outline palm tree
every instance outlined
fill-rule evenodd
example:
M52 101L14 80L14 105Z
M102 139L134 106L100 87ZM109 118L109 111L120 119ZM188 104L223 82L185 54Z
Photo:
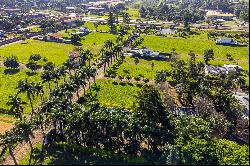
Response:
M50 93L52 92L51 85L52 84L50 84L53 79L54 79L52 75L53 73L50 71L44 71L42 75L41 74L42 83L46 83L47 82L49 87Z
M22 120L22 116L24 108L23 109L23 105L27 104L27 103L21 100L22 99L17 96L19 95L15 95L13 96L9 96L9 100L6 104L9 106L11 106L10 110L13 114L14 113L15 116L21 120Z
M34 100L34 94L35 90L33 81L32 83L29 83L27 79L24 80L20 81L18 81L18 85L16 89L18 89L18 94L21 93L26 93L28 100L29 100L32 111L32 115L31 113L32 116L34 112L33 102L32 104L32 97Z
M36 94L37 96L40 95L40 98L42 102L43 100L44 93L43 86L40 82L36 84L35 83L34 89L35 87Z
M22 140L26 140L26 142L28 142L30 146L31 150L29 162L29 166L30 165L33 153L33 148L30 138L31 133L32 135L32 127L31 123L26 120L25 120L18 122L17 127L17 129L18 129L20 133L19 132L19 137L23 138L22 139Z
M88 48L85 52L86 56L86 60L87 59L89 63L89 68L91 65L91 60L93 57L93 55L89 49Z

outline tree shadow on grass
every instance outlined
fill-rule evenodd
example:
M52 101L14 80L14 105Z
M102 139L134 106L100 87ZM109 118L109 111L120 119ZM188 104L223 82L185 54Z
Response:
M45 164L52 165L73 165L71 164L78 165L121 165L140 164L138 163L132 163L127 161L124 156L113 154L108 153L90 148L85 148L73 145L63 144L54 144L49 148L47 152L47 156L50 156L50 160L49 162Z
M81 46L83 45L79 42L77 42L72 44L75 46Z
M4 72L4 74L8 75L6 74L11 75L17 74L20 70L21 69L19 69L5 69Z

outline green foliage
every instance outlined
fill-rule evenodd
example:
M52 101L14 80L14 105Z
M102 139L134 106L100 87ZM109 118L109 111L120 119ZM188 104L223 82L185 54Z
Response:
M29 61L38 61L42 59L41 55L39 54L32 54L29 59Z
M183 156L183 164L200 165L200 164L204 165L215 165L248 165L249 163L249 148L245 145L239 145L231 141L226 140L222 139L207 141L203 139L194 138L189 142L181 148L181 149Z
M214 59L214 53L213 49L206 49L204 52L204 56L205 64L208 64L209 61L213 59Z
M4 66L8 68L15 69L17 69L19 66L18 58L15 56L10 56L12 57L7 57L4 61Z

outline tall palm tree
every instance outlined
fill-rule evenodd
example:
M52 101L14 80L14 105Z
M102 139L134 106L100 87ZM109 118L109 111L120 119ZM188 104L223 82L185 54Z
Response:
M43 86L40 82L38 83L36 83L34 87L36 92L37 97L39 94L40 96L41 101L43 101L44 92L43 87Z
M10 110L13 114L14 113L15 116L21 120L22 120L22 116L24 108L23 109L23 105L27 104L27 103L21 100L22 99L17 96L19 95L15 95L13 96L9 96L9 100L6 104L9 106L11 106Z
M16 89L18 89L18 94L21 93L26 93L28 100L29 100L32 111L32 115L31 113L32 116L34 112L33 102L32 101L32 97L34 100L34 96L35 90L33 81L32 83L29 83L27 79L24 80L20 81L18 81L18 85Z
M53 74L51 71L44 71L41 76L42 82L42 83L46 83L47 82L49 87L50 93L52 92L51 85L51 81L54 79Z

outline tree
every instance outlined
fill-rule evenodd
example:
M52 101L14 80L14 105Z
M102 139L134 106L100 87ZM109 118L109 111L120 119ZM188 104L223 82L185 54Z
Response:
M151 65L153 71L155 64L152 62Z
M42 59L41 55L39 54L32 54L29 59L29 61L38 61Z
M15 56L10 56L12 57L7 57L4 61L4 66L8 68L15 69L16 69L20 66L18 60L19 59Z
M22 120L22 116L24 108L23 109L23 105L28 104L20 99L22 98L20 98L16 95L13 96L9 96L9 100L6 104L9 106L11 106L10 111L12 113L18 118L21 120Z
M139 64L139 59L140 58L136 57L134 58L134 62L136 65Z
M164 81L166 81L166 77L167 77L166 71L160 70L162 71L157 71L155 81L156 79L156 83L166 82Z
M18 86L15 88L18 89L18 94L21 93L26 93L28 100L29 100L32 111L32 116L34 113L34 109L33 105L32 98L34 99L34 94L35 90L33 81L32 83L29 83L27 79L19 81L18 82Z
M240 19L246 22L249 22L249 12L247 11L241 11L240 14Z
M213 49L206 49L204 52L203 57L204 55L205 64L208 65L208 62L212 59L214 59L214 53Z
M110 29L111 33L114 33L116 31L115 28L115 18L113 12L109 12L108 21L107 20L109 27L110 25Z
M124 23L129 25L130 23L130 18L128 13L123 13L123 23Z
M234 61L233 57L232 56L232 55L227 53L226 56L229 61Z
M29 61L26 65L26 67L32 70L33 73L34 71L39 69L41 66L36 63L38 62L33 61Z
M47 62L43 67L44 70L51 71L55 69L55 66L53 62Z
M75 44L80 42L81 40L81 39L80 35L76 34L73 34L71 37L72 42L75 43Z
M41 82L46 83L47 81L48 84L48 86L51 94L52 91L51 86L51 81L54 79L53 74L50 70L46 70L42 73L41 78L43 81Z
M98 31L98 26L101 24L98 22L94 22L94 26L96 30L97 33Z
M249 163L249 148L245 145L239 145L231 141L223 139L207 140L203 139L193 138L192 140L182 147L181 148L182 164L195 165L203 164L208 165L241 165L248 165Z
M148 149L154 151L157 155L158 150L157 146L163 146L173 141L173 135L172 131L173 127L168 118L168 114L166 110L166 106L163 103L162 95L160 93L155 87L145 85L140 92L136 95L137 102L135 107L136 111L135 111L133 116L141 120L137 124L140 129L141 126L140 136L141 134L146 141L147 141Z

